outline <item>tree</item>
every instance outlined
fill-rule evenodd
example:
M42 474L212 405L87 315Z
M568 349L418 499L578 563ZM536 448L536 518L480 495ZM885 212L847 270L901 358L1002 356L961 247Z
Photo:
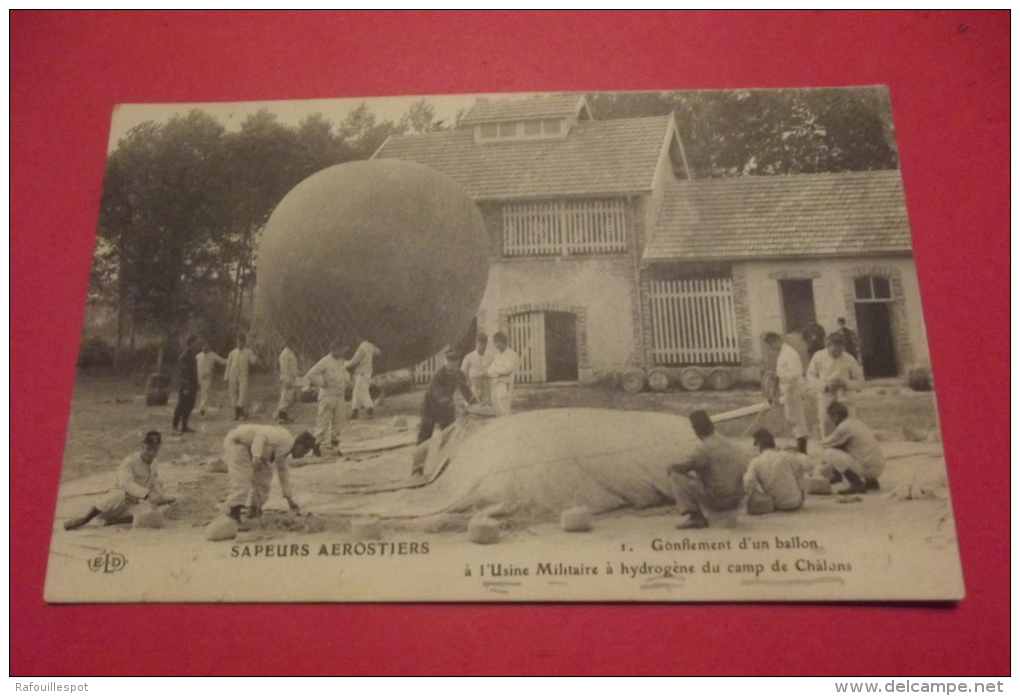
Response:
M401 133L402 129L388 120L378 123L374 114L368 109L367 104L363 103L349 112L337 127L337 136L344 151L344 161L369 159L385 141L389 136Z
M424 133L450 129L442 120L435 122L435 108L423 98L413 103L401 117L398 123L398 127L402 133Z
M898 167L887 94L883 88L865 88L596 93L588 96L595 116L602 119L663 115L674 112L692 174L695 178L889 169Z
M127 327L147 329L161 334L158 369L166 351L188 324L218 345L226 343L245 323L255 280L256 251L259 235L279 201L296 185L315 172L347 160L369 158L388 136L412 126L398 126L387 120L379 123L364 103L347 114L338 130L320 114L309 115L295 127L281 122L267 109L247 117L238 131L229 133L213 116L197 110L162 123L147 122L131 130L107 159L89 293L90 301L115 307L118 320L116 355L121 353ZM436 129L432 107L422 100L407 117L416 127Z
M222 227L224 175L222 144L223 127L214 118L195 110L184 117L176 116L163 125L145 123L132 130L108 159L102 198L94 273L115 285L119 318L129 313L132 320L160 330L162 337L156 369L161 367L164 353L187 321L197 314L197 301L211 281L215 285L215 242Z

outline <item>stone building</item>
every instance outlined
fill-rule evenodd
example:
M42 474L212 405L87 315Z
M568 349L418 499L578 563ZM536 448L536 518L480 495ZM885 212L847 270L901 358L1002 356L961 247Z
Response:
M765 363L760 337L766 330L789 331L811 318L833 331L840 316L861 335L866 370L873 376L903 374L910 364L928 359L899 171L692 180L673 115L595 121L583 95L557 95L517 100L478 100L453 131L390 137L374 157L403 159L431 166L459 183L481 209L492 247L489 281L475 327L490 334L503 329L521 356L520 382L592 381L627 368L700 366L706 374L719 369L742 379L758 379Z

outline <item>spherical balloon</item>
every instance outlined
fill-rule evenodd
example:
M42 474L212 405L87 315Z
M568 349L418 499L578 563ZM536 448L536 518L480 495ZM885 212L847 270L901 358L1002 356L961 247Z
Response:
M267 221L258 250L255 301L256 326L262 339L274 344L293 335L298 352L312 358L325 354L334 340L345 341L352 351L358 338L371 341L383 351L374 363L376 373L416 365L462 337L478 310L488 277L488 239L480 212L465 192L451 179L421 164L384 159L346 163L328 168L305 179L286 195Z

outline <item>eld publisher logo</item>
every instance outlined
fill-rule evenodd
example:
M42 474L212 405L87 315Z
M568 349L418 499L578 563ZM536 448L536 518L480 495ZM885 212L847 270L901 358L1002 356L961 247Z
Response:
M112 573L122 570L126 564L126 560L124 556L118 553L106 552L88 560L89 569L95 572L101 571L105 573Z

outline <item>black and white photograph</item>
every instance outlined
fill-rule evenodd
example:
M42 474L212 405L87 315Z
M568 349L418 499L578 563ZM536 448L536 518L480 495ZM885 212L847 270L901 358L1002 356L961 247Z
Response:
M47 603L206 602L462 602L951 601L965 594L889 91L885 86L778 89L446 95L298 101L120 105L114 110L46 578Z

